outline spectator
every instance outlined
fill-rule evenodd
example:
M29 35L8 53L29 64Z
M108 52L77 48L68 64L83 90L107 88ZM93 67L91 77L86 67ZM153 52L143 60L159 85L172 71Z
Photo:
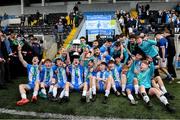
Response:
M121 15L119 10L115 10L117 11L115 13L118 20L120 19Z
M75 13L79 11L78 4L75 4L74 9L73 7L74 13Z
M74 18L75 27L78 27L79 25L79 18L78 11L77 11Z
M1 37L0 39L0 89L4 88L5 82L5 61L4 57L3 52L5 52L4 45L2 41L1 42Z
M122 15L119 20L120 25L122 32L125 26L124 19Z
M174 24L175 30L174 28L175 33L178 33L180 28L180 21L178 16L177 18L174 22Z
M174 41L174 35L168 31L166 31L165 30L164 35L168 41L168 50L167 65L168 71L173 78L176 78L177 77L173 63L175 55L176 55L176 51Z
M8 19L8 14L6 13L4 13L4 20Z
M60 18L59 21L56 25L57 27L57 35L58 39L57 40L58 46L61 46L63 44L63 40L64 36L63 38L64 30L64 25L62 24L62 20Z
M160 9L158 12L158 24L161 24L162 22L162 11Z
M69 15L70 21L70 25L74 24L73 23L74 17L73 13L74 14L72 10Z
M26 19L24 15L22 15L21 18L21 26L24 26L25 20Z
M148 18L149 14L150 5L148 3L145 7L146 18Z
M180 3L178 3L175 8L175 10L179 15L180 13Z
M37 10L36 15L36 19L38 22L40 18L40 14L38 10Z
M35 39L31 39L30 43L32 50L33 57L34 56L38 56L39 60L43 59L42 58L41 46L40 43L39 43L37 38L33 38Z
M32 19L32 15L29 15L28 20L28 26L31 26Z

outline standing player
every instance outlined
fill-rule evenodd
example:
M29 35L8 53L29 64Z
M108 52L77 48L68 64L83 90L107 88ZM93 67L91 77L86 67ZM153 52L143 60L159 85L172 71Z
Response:
M161 33L158 33L156 36L156 37L159 41L158 40L159 46L158 44L159 50L159 54L161 59L160 60L160 70L162 70L167 76L167 78L171 84L172 80L174 80L167 70L166 67L167 67L167 63L168 51L168 43L167 39L163 37Z
M23 65L23 66L27 68L28 76L28 84L20 84L19 87L19 91L21 95L21 97L22 99L16 103L16 105L21 106L26 104L30 101L27 99L26 92L26 91L33 90L34 89L34 90L32 100L33 102L35 97L33 96L37 96L38 92L38 89L35 89L33 88L37 88L35 86L35 82L39 81L39 76L40 78L39 73L38 64L39 60L37 56L34 56L32 60L32 65L27 63L23 58L22 54L21 53L21 48L22 48L19 44L18 49L18 53L19 59Z

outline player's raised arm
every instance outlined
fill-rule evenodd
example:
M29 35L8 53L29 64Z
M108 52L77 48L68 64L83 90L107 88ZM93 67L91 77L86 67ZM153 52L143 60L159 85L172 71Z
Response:
M22 63L24 67L27 67L27 63L23 58L21 51L22 48L19 44L18 47L18 54L20 62Z
M39 64L38 68L41 72L42 68L42 64L44 63L45 59L42 59L40 63Z

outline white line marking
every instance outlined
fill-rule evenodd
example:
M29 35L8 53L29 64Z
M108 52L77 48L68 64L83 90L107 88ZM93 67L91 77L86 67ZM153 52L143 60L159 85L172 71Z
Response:
M85 120L87 119L96 120L109 120L107 119L113 120L117 120L113 118L104 118L89 116L81 116L65 115L60 114L48 113L41 113L33 112L25 111L13 110L2 108L0 108L0 113L10 114L12 115L16 115L31 116L41 118L46 118L57 119L61 119L76 120L81 120L79 119L83 120L81 119Z

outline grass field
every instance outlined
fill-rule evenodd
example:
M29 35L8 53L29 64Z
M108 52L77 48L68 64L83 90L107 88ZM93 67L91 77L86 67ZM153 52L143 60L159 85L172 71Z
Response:
M60 104L39 98L37 103L36 104L30 103L26 105L19 107L16 106L16 101L19 100L18 84L22 83L26 83L26 78L23 77L18 79L14 80L14 83L12 83L8 84L8 89L6 90L0 90L0 97L1 95L0 104L0 108L13 109L17 110L30 111L40 112L57 113L69 115L96 116L103 117L124 118L134 118L153 119L180 119L180 85L175 82L174 83L170 85L166 83L166 86L169 92L176 96L175 100L170 101L171 104L176 108L176 112L175 114L171 114L167 112L161 103L154 97L151 98L153 104L153 108L151 110L147 109L143 101L141 100L137 101L140 103L136 106L132 106L127 99L128 98L121 97L117 97L113 94L110 95L109 99L108 104L102 104L103 95L102 94L98 94L96 102L92 103L86 103L84 104L80 102L80 95L82 94L76 93L77 92L71 94L69 103L66 103ZM0 118L17 118L15 119L24 118L35 118L37 117L27 116L12 115L4 114L0 113ZM31 97L29 94L29 98Z

